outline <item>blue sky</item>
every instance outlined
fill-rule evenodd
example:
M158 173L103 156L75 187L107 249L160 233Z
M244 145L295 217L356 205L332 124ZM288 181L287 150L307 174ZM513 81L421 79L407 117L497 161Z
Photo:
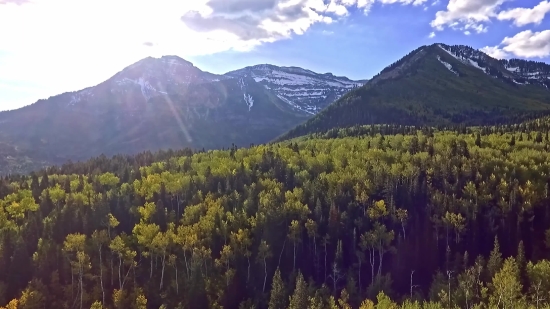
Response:
M321 73L329 72L355 79L369 78L385 67L419 46L439 42L450 44L464 44L481 49L498 58L515 57L550 62L550 19L545 16L550 10L550 2L534 0L264 0L150 0L134 1L84 0L76 2L69 0L0 0L0 29L18 29L0 32L0 110L14 109L63 92L74 91L100 83L130 64L146 56L177 55L190 61L203 70L215 73L221 73L251 65L265 63L288 66L299 66Z

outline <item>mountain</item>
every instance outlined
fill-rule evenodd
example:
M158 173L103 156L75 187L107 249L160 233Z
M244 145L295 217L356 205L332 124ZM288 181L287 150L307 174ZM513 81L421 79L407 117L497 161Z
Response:
M281 140L340 127L350 127L355 125L383 123L409 125L476 125L518 122L525 119L550 113L550 64L519 59L497 60L480 51L467 46L457 45L434 44L420 47L384 69L370 80L362 87L351 91L310 119L277 139Z
M189 62L176 56L164 56L160 58L148 57L133 64L96 86L51 97L20 109L0 113L0 173L23 172L53 164L59 164L69 160L85 160L92 156L136 153L148 150L192 148L219 149L234 145L244 146L268 142L311 117L311 112L295 107L307 98L308 94L302 94L294 100L291 95L281 95L282 87L274 90L259 82L251 75L236 72L220 75L204 72ZM319 107L340 95L354 83L346 78L327 76L312 78L299 85L313 89L324 82L327 95L324 101L318 101ZM317 98L310 92L310 105ZM310 72L310 76L324 76ZM310 71L294 68L306 72Z
M272 90L280 99L294 107L297 110L303 111L313 115L344 95L348 91L359 87L365 84L367 80L354 81L344 77L335 76L331 73L321 74L297 67L280 67L267 64L248 67L227 73L224 75L238 78L251 77L268 89Z

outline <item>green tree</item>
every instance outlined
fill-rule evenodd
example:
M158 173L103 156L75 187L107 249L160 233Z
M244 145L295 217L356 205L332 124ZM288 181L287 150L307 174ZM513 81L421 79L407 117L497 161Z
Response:
M522 287L519 276L519 268L514 258L509 258L504 261L504 263L502 267L494 276L492 280L493 290L494 288L490 301L490 305L496 308L522 308L523 304Z
M495 236L494 241L494 246L492 251L491 251L487 266L488 273L490 278L493 278L498 271L499 271L502 266L502 257L499 244L498 237Z
M289 309L296 309L307 308L308 304L308 299L307 284L305 281L301 272L299 272L296 281L296 286L293 294L289 298Z
M71 261L72 267L72 271L76 271L78 275L79 292L78 292L80 307L81 309L83 308L84 294L84 272L90 268L91 268L88 255L85 252L86 239L86 235L80 234L69 234L66 238L64 245L64 251L73 256Z
M281 275L279 268L277 268L273 277L270 296L268 307L268 309L286 309L287 297L285 286L282 280Z

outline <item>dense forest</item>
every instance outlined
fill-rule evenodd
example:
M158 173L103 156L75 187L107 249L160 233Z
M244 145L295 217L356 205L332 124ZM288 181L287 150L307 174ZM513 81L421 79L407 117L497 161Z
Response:
M436 309L455 308L550 308L550 143L549 138L550 120L540 120L512 126L437 129L384 125L340 129L275 144L198 153L188 150L99 158L82 163L70 163L24 176L11 174L0 181L0 307L9 308L211 308L327 309L370 308Z

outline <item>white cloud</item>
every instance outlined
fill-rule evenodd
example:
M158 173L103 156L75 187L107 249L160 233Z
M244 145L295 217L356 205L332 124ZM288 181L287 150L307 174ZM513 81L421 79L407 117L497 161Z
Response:
M380 3L387 4L395 4L400 3L398 4L408 5L412 4L414 6L418 6L428 1L426 0L379 0Z
M515 26L523 26L529 24L540 24L548 12L550 12L550 2L547 0L542 1L536 6L532 8L513 8L503 11L499 11L502 4L510 0L449 0L446 10L436 12L436 16L430 23L432 27L441 32L446 27L456 30L462 31L467 35L473 32L478 33L483 33L488 31L488 25L492 19L505 20L512 20Z
M315 23L331 23L336 19L349 15L349 8L359 8L367 14L374 1L388 1L385 0L260 0L209 0L204 3L205 8L202 12L191 10L182 15L181 20L186 26L196 32L207 33L217 30L230 33L243 41L250 42L249 47L264 43L291 37L294 34L302 34ZM425 1L423 0L399 0L399 2Z
M501 43L497 46L490 47L488 46L481 50L485 52L491 56L497 58L508 58L512 56L527 58L540 58L550 56L550 30L546 30L539 32L533 32L530 30L525 30L511 37L505 37Z
M550 1L541 1L538 5L531 9L527 8L515 8L500 12L497 17L500 20L513 20L514 25L518 26L523 26L531 23L536 24L540 24L544 18L547 13L550 12Z
M428 37L430 38L434 38L436 35L436 33L435 32L431 32Z
M499 59L503 59L508 58L511 56L503 50L501 49L497 46L489 47L491 46L487 46L480 49L483 52L494 58Z
M349 14L349 12L346 5L339 1L331 0L328 5L326 9L326 13L327 12L333 13L339 16L345 16Z
M29 2L29 0L0 0L0 4L11 4L20 5L25 4Z
M486 24L490 22L490 19L497 16L497 12L500 7L506 0L449 0L446 10L437 12L435 18L431 23L431 26L437 30L442 31L446 26L456 30L472 30L478 33L486 32L487 28Z

